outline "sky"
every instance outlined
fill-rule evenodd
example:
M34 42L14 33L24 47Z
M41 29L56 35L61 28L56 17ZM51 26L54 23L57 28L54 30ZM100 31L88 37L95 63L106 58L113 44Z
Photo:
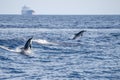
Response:
M45 15L43 14L52 15L87 15L96 14L94 15L101 14L111 14L109 15L113 14L120 15L120 0L0 0L0 14L21 14L21 8L25 5L29 7L35 11L34 15L35 14L37 14L37 15L41 14Z

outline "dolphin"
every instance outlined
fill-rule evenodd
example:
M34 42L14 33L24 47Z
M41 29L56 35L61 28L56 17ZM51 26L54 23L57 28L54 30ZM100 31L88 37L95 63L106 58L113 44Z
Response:
M18 53L27 54L31 53L31 49L32 39L34 37L32 37L28 39L24 46L25 47L19 48L14 49L16 50L12 49L7 48L9 47L1 46L0 44L0 48L4 49L11 52Z
M28 39L23 48L20 49L22 50L21 53L28 54L26 53L31 53L31 49L32 39L34 37L32 37Z
M74 35L73 40L79 37L79 36L83 36L83 33L87 31L83 30L79 32Z
M30 37L24 46L24 50L28 50L30 48L31 49L32 40L33 36L31 39Z

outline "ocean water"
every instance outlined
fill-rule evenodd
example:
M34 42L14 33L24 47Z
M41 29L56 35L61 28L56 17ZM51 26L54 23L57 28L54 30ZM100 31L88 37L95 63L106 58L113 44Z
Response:
M68 15L70 16L62 15L41 15L31 16L9 15L0 15L0 80L120 80L120 16L118 15L108 15L110 16L104 15ZM27 40L33 36L32 49L32 53L28 55L21 54L14 52L16 51L22 47L23 47ZM75 32L76 33L82 30L86 30L82 37L80 37L75 40L70 39L74 36Z

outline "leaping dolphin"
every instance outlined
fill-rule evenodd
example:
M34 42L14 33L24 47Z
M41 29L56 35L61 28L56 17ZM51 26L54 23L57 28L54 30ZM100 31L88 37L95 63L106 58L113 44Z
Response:
M1 46L0 44L0 48L5 49L5 50L17 53L27 54L31 53L31 49L32 39L34 37L30 38L29 38L24 46L25 47L19 48L14 49L16 50L12 49L7 48L9 47Z
M87 31L83 30L75 34L75 37L74 35L73 40L79 37L79 36L83 36L83 33Z
M26 50L31 49L32 39L33 37L29 39L28 40L24 46L24 50Z
M22 51L20 52L26 54L31 52L31 48L32 40L33 36L31 39L30 37L26 43L23 48L21 48Z

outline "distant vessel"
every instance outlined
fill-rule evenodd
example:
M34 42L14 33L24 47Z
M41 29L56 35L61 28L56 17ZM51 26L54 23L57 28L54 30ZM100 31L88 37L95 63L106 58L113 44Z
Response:
M26 6L23 6L21 12L22 15L33 15L34 12L35 11Z

